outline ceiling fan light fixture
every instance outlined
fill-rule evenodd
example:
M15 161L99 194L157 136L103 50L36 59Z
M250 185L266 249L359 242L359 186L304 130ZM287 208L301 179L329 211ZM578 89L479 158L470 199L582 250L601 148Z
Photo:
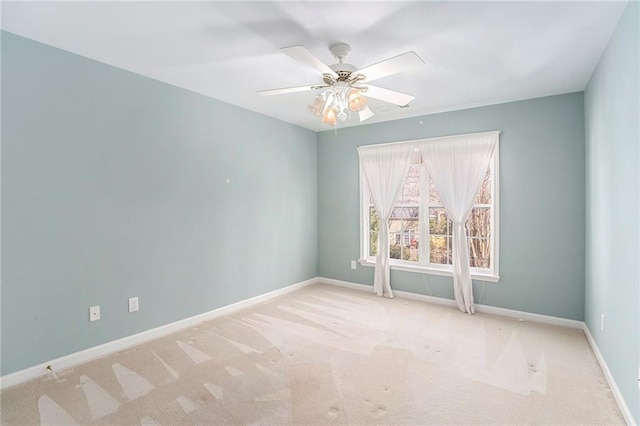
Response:
M349 90L347 95L348 103L348 107L350 111L354 112L358 112L363 110L367 106L367 101L363 94L357 88L353 88Z
M332 106L332 107L327 108L324 113L321 121L326 124L331 126L335 126L336 124L337 116L337 112L336 108Z
M354 87L348 82L337 82L328 89L322 94L317 96L312 102L308 108L310 110L316 99L324 99L325 103L321 113L322 117L321 121L331 126L335 126L337 121L346 121L350 116L351 111L361 113L366 107L368 112L364 113L367 119L374 114L367 106L367 101L362 92L364 88Z
M323 113L323 111L325 107L326 99L324 95L320 94L315 97L307 107L307 110L314 115L320 117Z

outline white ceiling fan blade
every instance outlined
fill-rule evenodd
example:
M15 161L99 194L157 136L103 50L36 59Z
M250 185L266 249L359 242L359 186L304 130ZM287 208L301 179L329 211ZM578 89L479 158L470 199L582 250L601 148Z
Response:
M276 89L262 90L256 92L263 96L268 96L284 94L291 93L306 91L318 89L326 86L309 85L307 86L303 86L283 88Z
M329 74L337 78L337 74L328 66L321 61L302 46L297 45L293 46L281 48L282 51L294 59L312 68L320 73L320 75Z
M365 82L369 82L381 78L409 70L421 65L424 65L424 62L415 52L411 51L394 57L366 67L354 72L353 74L360 74L365 76Z
M365 96L373 98L380 100L400 106L404 106L411 102L415 97L410 95L395 91L390 90L375 86L367 85L367 91L365 92Z

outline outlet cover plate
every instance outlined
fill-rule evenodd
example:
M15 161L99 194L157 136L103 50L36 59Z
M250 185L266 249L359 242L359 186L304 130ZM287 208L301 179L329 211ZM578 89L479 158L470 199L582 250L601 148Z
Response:
M101 316L100 315L100 306L94 306L89 308L89 321L91 322L95 321L100 320Z
M128 299L129 312L134 312L139 310L139 304L138 297L133 297Z

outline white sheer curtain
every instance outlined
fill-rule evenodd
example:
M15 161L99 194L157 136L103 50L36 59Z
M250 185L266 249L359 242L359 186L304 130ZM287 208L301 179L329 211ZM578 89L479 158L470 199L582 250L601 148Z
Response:
M499 136L499 132L480 133L442 138L421 143L420 148L425 164L446 211L453 223L452 254L453 278L455 299L460 310L470 314L475 312L474 306L469 263L469 248L464 225L470 214L472 207L481 187L484 176L487 170Z
M363 170L375 209L378 215L380 227L379 231L374 283L374 292L379 296L393 297L390 282L389 251L389 219L396 201L399 195L407 173L411 154L416 147L411 144L378 146L374 145L359 147L358 152L361 166Z

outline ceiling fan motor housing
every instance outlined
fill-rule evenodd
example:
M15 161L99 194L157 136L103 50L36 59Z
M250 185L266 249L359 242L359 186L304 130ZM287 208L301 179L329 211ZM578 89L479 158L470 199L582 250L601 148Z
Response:
M330 45L329 49L332 54L339 62L343 62L350 52L352 48L348 44L344 43L337 43Z
M355 71L355 67L350 64L346 64L340 63L342 64L335 64L329 67L335 71L338 76L337 79L334 75L326 74L323 76L323 81L327 84L332 85L338 82L342 81L346 82L351 80L352 72ZM345 70L345 65L353 69Z
M344 63L344 61L352 49L347 43L336 43L329 47L331 53L338 61L338 63L329 66L338 76L337 80L334 76L328 79L326 74L324 78L325 83L331 84L331 80L338 81L348 81L352 73L358 69L353 64Z

